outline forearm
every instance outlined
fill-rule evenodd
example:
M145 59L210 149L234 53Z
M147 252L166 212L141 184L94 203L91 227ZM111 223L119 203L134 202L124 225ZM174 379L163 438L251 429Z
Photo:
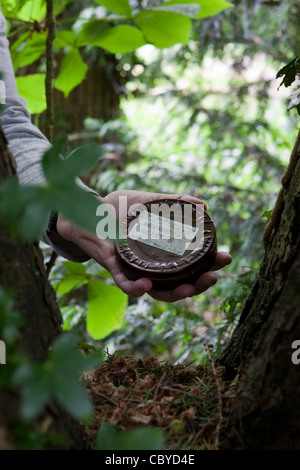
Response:
M4 111L1 117L1 124L8 140L10 150L16 160L18 177L22 184L41 184L44 180L41 165L41 159L46 150L51 146L46 138L32 122L24 100L19 96L10 55L8 41L6 38L6 22L2 14L0 4L0 72L5 85L5 93L6 97Z
M30 114L27 109L25 100L19 96L10 54L8 41L6 37L6 22L1 10L1 2L0 4L0 79L4 82L5 96L4 110L0 118L2 127L8 140L9 148L16 161L18 178L21 184L43 184L44 178L41 162L44 153L50 148L51 144L36 126L32 123ZM62 238L52 229L48 226L42 235L43 241L50 245L62 256L73 261L81 262L89 259L82 249L73 243ZM85 190L91 190L78 180L78 184Z

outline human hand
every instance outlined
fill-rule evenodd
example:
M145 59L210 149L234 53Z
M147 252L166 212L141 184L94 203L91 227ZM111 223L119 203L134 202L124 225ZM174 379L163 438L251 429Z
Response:
M75 243L92 258L110 272L116 284L122 291L131 296L138 297L147 293L155 299L167 302L172 302L199 294L205 291L217 282L217 276L210 271L217 271L231 262L231 256L227 253L219 251L216 255L214 265L209 272L202 274L194 284L183 284L172 290L161 291L152 288L152 282L146 278L141 278L135 281L129 280L123 273L115 256L113 243L108 240L101 240L95 235L82 229L69 221L59 214L57 221L57 231L62 237ZM126 196L128 208L134 204L144 204L153 200L169 198L176 199L180 199L198 204L203 204L206 210L206 204L197 198L187 195L174 195L128 190L114 191L104 198L100 198L101 203L112 204L121 218L127 214L122 212L122 206L119 214L119 210L120 196Z

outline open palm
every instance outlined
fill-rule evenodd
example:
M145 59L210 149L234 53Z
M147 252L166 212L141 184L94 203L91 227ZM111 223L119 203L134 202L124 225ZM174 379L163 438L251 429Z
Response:
M156 290L152 288L152 283L148 278L143 278L133 281L128 279L123 273L117 261L114 251L114 246L112 242L108 240L100 240L97 236L80 229L59 215L57 229L61 236L74 242L88 254L92 258L110 272L117 286L128 295L136 297L142 296L146 292L155 299L167 302L172 302L202 293L217 282L217 278L215 274L211 272L221 269L231 262L231 256L227 253L219 251L216 255L214 264L210 271L199 276L195 284L183 284L177 287L173 290ZM204 202L194 197L187 195L172 195L139 191L116 191L101 199L102 202L113 205L119 214L119 206L120 196L126 196L128 208L134 204L144 204L153 200L166 198L181 199L198 204L202 204L206 207ZM121 210L119 215L121 217L127 214Z

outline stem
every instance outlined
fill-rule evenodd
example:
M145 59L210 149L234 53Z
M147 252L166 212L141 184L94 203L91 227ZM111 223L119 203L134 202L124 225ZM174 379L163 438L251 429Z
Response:
M54 76L54 64L53 43L55 39L55 25L54 4L54 0L47 0L47 17L46 19L48 31L46 43L46 68L47 66L46 75L46 101L47 105L46 116L46 135L49 141L53 142L54 118L53 88L52 84Z
M47 106L46 113L46 123L45 132L46 136L51 143L53 142L54 126L54 110L53 89L54 67L54 60L53 45L55 38L55 25L54 4L54 0L47 0L47 11L46 22L48 31L46 43L46 79L45 83L46 91L46 102ZM51 270L55 263L57 257L57 253L53 250L50 260L47 264L46 269L46 274L48 279Z

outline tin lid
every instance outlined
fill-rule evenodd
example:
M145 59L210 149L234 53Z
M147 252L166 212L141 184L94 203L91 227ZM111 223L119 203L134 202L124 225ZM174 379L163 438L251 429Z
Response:
M120 223L123 234L128 237L119 244L115 244L115 253L122 266L126 269L126 273L132 274L132 278L147 277L151 279L170 279L183 276L185 272L198 271L202 264L207 268L208 264L212 265L217 248L215 227L211 218L201 205L174 199L160 199L134 207Z

